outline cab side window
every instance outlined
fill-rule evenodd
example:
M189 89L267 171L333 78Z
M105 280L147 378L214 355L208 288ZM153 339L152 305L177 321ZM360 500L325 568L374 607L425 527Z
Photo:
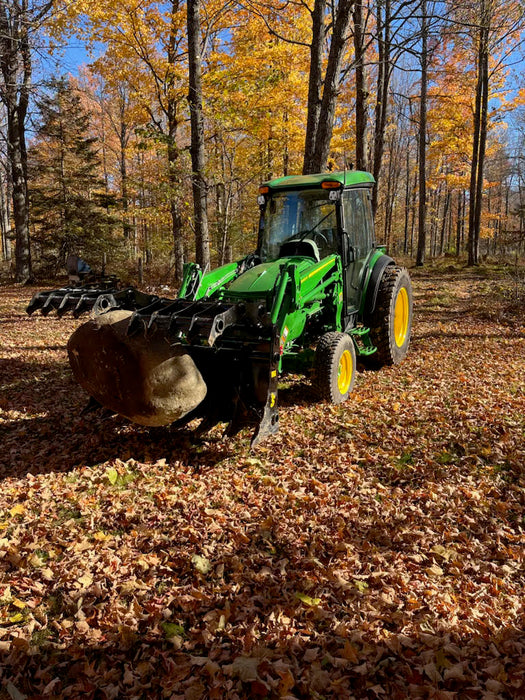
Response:
M350 244L356 247L363 253L369 250L373 242L372 215L370 197L368 189L352 189L343 192L343 205L344 227L348 234L350 239Z

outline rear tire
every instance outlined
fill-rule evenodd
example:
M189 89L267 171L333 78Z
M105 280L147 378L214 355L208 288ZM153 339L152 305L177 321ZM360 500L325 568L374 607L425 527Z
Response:
M370 337L378 351L370 357L380 364L391 365L399 364L406 356L409 348L412 323L412 306L413 302L411 282L407 269L396 266L388 266L384 272L379 286L375 309L370 320Z
M334 404L339 404L345 401L353 389L355 378L356 355L353 341L347 334L336 332L329 332L320 337L316 350L314 362L314 386L318 397Z

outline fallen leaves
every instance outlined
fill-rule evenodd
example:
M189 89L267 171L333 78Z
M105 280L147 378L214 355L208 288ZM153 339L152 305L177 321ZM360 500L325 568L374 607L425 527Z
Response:
M197 554L195 554L191 557L191 561L196 570L200 573L204 575L208 574L212 570L212 565L210 561L205 557L203 557Z
M1 289L0 464L0 671L4 685L23 696L180 698L329 697L517 697L525 691L524 581L525 338L520 326L502 325L470 311L462 280L415 279L416 318L412 352L402 366L359 374L352 399L342 407L315 403L304 379L289 377L280 393L281 433L250 454L245 436L223 442L218 429L196 444L187 433L133 426L120 419L78 416L86 400L69 374L64 346L77 321L23 317L22 289ZM447 306L431 303L438 284L446 292Z
M305 605L309 607L314 607L318 606L321 602L321 598L314 598L304 593L296 592L295 597Z

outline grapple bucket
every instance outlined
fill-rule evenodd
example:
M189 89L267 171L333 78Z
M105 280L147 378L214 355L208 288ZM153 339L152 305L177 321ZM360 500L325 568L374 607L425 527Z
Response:
M178 299L174 301L158 300L134 313L129 323L128 334L164 334L172 344L180 344L193 359L207 386L207 395L203 402L175 425L182 426L196 418L203 418L197 432L203 433L221 421L229 423L226 434L232 436L245 426L253 426L254 432L251 445L255 445L265 437L278 432L277 381L279 358L279 336L265 305L258 302L232 303L209 301L190 301Z
M139 345L148 356L148 342L164 337L176 353L190 355L206 384L207 392L204 400L175 424L181 426L196 418L203 419L197 432L202 433L220 422L228 422L227 435L233 435L246 426L253 426L252 446L265 437L278 431L277 394L277 380L279 360L279 335L264 301L249 301L237 303L209 300L168 299L143 293L131 287L123 289L86 284L78 287L68 287L36 294L27 307L27 314L40 310L45 316L54 309L59 317L71 311L75 317L91 310L99 319L105 312L119 310L133 312L127 327L127 336L141 336L146 342ZM125 355L126 343L124 337L117 341ZM114 357L114 362L120 362L113 350L108 356ZM92 340L95 348L99 344L98 335ZM173 386L174 397L178 387Z

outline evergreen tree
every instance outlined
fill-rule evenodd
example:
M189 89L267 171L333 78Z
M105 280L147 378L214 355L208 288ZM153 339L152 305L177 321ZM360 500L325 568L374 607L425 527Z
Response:
M35 141L30 150L30 189L32 208L32 222L34 226L34 243L40 246L42 259L59 267L63 266L69 254L79 254L93 266L100 266L104 252L116 244L111 234L117 222L109 213L112 199L105 190L103 182L99 176L100 164L96 149L96 139L89 136L89 116L83 108L78 94L66 78L50 80L48 94L39 104L41 120Z

